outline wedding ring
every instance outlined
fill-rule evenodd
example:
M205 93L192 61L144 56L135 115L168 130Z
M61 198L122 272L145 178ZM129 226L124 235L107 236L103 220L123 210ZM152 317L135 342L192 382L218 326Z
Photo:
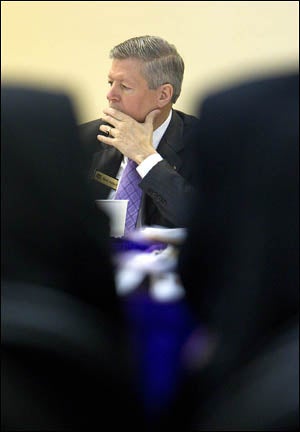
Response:
M106 133L108 138L110 135L111 127L110 127L108 129L107 127Z

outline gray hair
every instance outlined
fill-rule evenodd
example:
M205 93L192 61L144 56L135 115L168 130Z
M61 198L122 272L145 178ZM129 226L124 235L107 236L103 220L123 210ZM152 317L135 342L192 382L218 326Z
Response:
M184 71L184 63L182 58L177 51L176 47L160 37L150 36L145 36L135 37L122 42L110 50L109 58L123 60L121 59L134 58L140 60L145 63L142 67L142 73L148 84L149 89L157 89L160 85L168 83L173 86L173 91L172 102L175 103L180 94Z

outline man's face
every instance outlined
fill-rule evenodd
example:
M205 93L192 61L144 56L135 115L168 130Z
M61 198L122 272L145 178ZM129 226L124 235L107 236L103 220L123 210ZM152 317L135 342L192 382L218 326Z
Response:
M139 122L144 122L145 118L149 112L159 107L157 103L159 96L159 90L150 90L146 81L141 72L141 62L136 59L130 58L122 60L114 59L108 76L108 80L110 87L107 97L110 107L118 110L128 115Z

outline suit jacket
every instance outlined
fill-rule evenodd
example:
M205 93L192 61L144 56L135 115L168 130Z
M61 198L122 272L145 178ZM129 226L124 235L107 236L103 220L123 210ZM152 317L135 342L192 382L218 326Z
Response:
M188 200L191 200L194 193L190 168L186 161L190 151L188 136L197 123L197 118L173 109L172 119L159 145L157 150L164 159L155 166L141 181L140 186L143 191L143 203L145 214L143 224L148 225L160 225L168 227L185 227L187 222L187 215L184 203ZM80 132L83 144L87 154L89 162L87 174L90 180L94 199L106 199L111 189L98 181L95 172L99 171L111 177L115 177L119 169L123 156L119 151L98 141L96 137L99 133L100 119L80 125Z
M179 256L179 270L190 306L198 315L200 321L208 326L218 337L217 347L209 368L205 369L199 378L199 386L206 397L207 391L222 383L222 379L248 362L291 321L299 317L299 79L298 72L284 75L254 80L209 96L201 105L199 128L194 138L194 160L190 161L193 170L198 173L197 180L199 197L191 206L188 236Z

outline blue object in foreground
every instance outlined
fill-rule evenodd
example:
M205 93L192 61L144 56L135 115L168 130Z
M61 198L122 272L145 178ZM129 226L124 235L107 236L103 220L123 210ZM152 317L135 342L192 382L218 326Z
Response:
M182 347L198 324L193 316L184 300L163 302L153 301L146 289L137 291L122 299L129 326L130 334L132 338L134 355L136 360L137 380L140 387L146 414L150 420L155 420L166 407L171 403L184 376L184 370L181 360Z
M112 250L113 254L118 253L125 252L133 250L138 250L146 252L151 252L155 250L162 250L166 248L167 246L167 243L148 241L135 241L124 238L113 237L111 238L111 242Z

